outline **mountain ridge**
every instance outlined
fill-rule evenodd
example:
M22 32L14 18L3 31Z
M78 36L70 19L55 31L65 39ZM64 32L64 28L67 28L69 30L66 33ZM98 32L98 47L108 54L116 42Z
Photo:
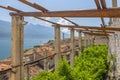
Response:
M25 26L24 27L24 34L25 38L40 38L44 39L49 38L54 38L54 32L53 28L44 26L42 25L37 25L39 24L35 25L30 23ZM11 26L10 22L0 20L0 38L10 38L11 36Z

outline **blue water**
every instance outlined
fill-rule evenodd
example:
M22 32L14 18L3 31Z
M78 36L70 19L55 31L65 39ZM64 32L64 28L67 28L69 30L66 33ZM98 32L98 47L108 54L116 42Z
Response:
M0 39L0 60L1 60L10 56L11 54L11 40L9 39ZM38 45L45 43L49 40L51 39L25 39L24 42L24 49L32 48L33 46Z

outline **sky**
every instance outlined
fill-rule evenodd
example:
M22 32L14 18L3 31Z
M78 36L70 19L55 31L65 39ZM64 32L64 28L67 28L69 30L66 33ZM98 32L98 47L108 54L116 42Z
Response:
M92 9L96 8L96 6L94 0L29 0L30 2L39 4L40 5L51 11L67 10L77 10L88 9ZM0 0L0 5L7 6L11 6L15 8L19 9L23 11L30 12L37 11L39 11L35 9L22 3L17 0ZM99 18L67 18L75 22L80 25L91 26L100 26L101 22L101 19ZM10 14L8 13L12 11L5 10L0 8L0 20L8 21L11 22L11 16L9 15ZM39 20L31 17L25 17L25 21L26 21L33 24L39 24L44 25L49 27L51 26L50 24ZM65 24L70 24L70 23L60 18L50 18L48 17L45 19L49 20L56 21L54 22ZM112 1L113 0L106 0L107 7L111 7ZM105 23L108 24L109 20L108 18L105 18ZM118 7L120 4L120 0L118 0Z

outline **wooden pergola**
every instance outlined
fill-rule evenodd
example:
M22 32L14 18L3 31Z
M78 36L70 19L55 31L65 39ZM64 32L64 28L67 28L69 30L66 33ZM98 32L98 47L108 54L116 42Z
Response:
M115 31L120 31L120 28L116 27L118 28L107 26L105 26L104 17L111 18L116 18L120 17L120 8L117 8L117 0L112 0L113 2L113 7L116 7L114 8L107 8L106 5L105 0L94 0L96 4L97 8L98 9L80 10L62 11L50 11L46 9L38 4L29 2L30 1L24 0L19 0L19 1L36 9L40 11L36 12L25 12L18 9L14 8L10 6L6 7L2 6L0 6L0 8L6 9L15 12L10 13L10 14L12 18L12 67L11 80L23 80L24 78L24 72L23 55L23 50L24 26L24 17L32 17L48 22L52 24L55 29L55 54L56 52L55 59L55 69L58 65L58 61L59 61L61 57L60 52L60 28L68 28L70 29L71 41L71 48L70 61L70 65L73 66L74 62L75 45L74 40L74 31L76 30L79 34L79 46L81 49L82 34L80 33L84 33L85 35L85 41L87 36L91 37L89 38L92 44L93 40L93 39L91 36L95 35L100 36L109 36L110 34L114 34ZM85 17L94 18L101 18L102 24L101 26L83 26L76 23L72 21L65 17L78 18L87 18ZM46 20L40 17L60 17L68 21L74 25L65 25L59 24L55 22L47 20Z

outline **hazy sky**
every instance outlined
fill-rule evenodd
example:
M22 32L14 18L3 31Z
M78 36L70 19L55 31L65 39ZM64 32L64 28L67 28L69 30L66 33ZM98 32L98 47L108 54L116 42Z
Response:
M51 11L60 10L74 10L87 9L91 9L96 8L96 6L94 0L28 0L31 2L39 4L44 7ZM0 5L7 6L11 6L24 11L39 11L37 10L32 8L22 3L17 0L0 0ZM99 26L101 24L101 20L98 18L76 18L78 19L72 18L68 18L74 21L75 22L76 22L81 25L86 25L95 26L95 25ZM0 8L0 20L9 21L9 22L11 21L11 17L9 16L9 12L11 12ZM28 17L24 19L30 23L36 24L40 24L48 26L50 26L50 25L43 22L39 20L35 19L31 17ZM62 23L69 24L63 20L59 18L53 18L55 19L48 18L47 19L59 22L60 23ZM111 1L113 0L106 0L107 6L107 7L111 7ZM110 19L105 19L106 23L107 24L109 20ZM118 0L118 5L119 7L120 0Z

